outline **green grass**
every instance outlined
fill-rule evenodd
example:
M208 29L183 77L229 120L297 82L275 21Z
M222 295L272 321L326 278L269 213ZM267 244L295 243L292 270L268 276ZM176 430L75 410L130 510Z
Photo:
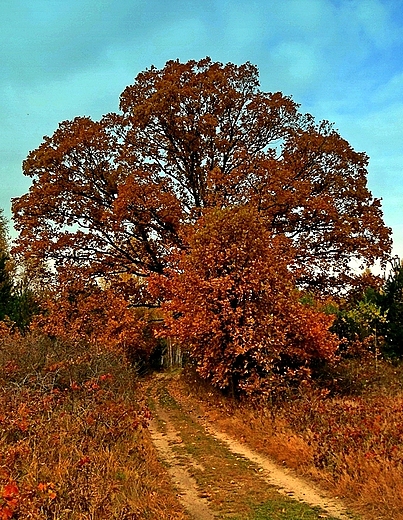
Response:
M334 518L325 514L318 508L312 508L304 504L293 501L285 500L284 501L276 500L257 507L252 514L247 520L311 520L324 519L333 520ZM236 520L246 520L239 516Z

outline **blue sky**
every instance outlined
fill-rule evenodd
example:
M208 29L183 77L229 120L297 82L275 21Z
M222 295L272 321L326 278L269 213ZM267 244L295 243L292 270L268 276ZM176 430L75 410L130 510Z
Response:
M138 73L152 65L162 67L167 60L178 58L182 61L210 56L214 61L242 63L248 60L259 67L262 91L280 91L293 97L304 112L309 112L318 120L330 120L356 150L366 152L370 157L369 186L374 196L382 198L385 223L393 229L394 252L403 258L403 2L398 0L42 0L0 0L0 207L10 217L10 199L26 193L30 181L21 174L21 163L30 151L40 144L44 135L51 135L61 121L83 114L98 119L102 114L118 110L119 95Z

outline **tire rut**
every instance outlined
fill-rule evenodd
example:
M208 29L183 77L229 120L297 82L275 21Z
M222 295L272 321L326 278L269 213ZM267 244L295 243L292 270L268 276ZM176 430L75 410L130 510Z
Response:
M174 450L172 446L181 442L180 433L173 426L168 415L160 408L155 406L156 416L151 422L149 426L149 431L154 445L162 458L168 465L167 470L171 478L178 490L178 499L189 513L194 520L214 520L217 518L212 512L209 507L207 499L201 496L195 480L188 469L183 466ZM158 420L163 421L166 431L164 434L158 428ZM188 458L187 465L199 467L201 466Z
M252 464L256 469L256 479L261 479L281 494L297 502L304 503L314 508L318 508L324 513L317 518L329 518L341 520L350 520L355 517L345 508L342 502L328 496L321 490L310 483L297 476L291 471L280 466L269 458L254 451L244 444L216 429L204 416L196 415L188 411L181 409L182 413L189 418L202 429L204 435L213 438L231 454ZM154 418L149 427L150 434L153 442L163 461L167 463L169 473L178 490L178 498L194 520L212 520L224 517L212 510L209 503L207 490L201 490L192 474L192 469L204 471L203 467L194 459L190 453L185 453L185 449L178 457L178 448L182 443L181 433L175 426L170 416L169 409L159 404L158 397L153 393ZM164 432L160 432L162 423Z
M319 507L327 513L340 520L351 520L352 516L342 504L338 501L325 495L322 491L298 477L292 474L290 470L283 468L268 458L257 453L234 439L223 433L218 431L210 424L204 423L204 427L206 431L225 444L228 449L233 453L241 456L256 464L261 471L258 476L265 479L267 483L276 487L278 492L314 507Z

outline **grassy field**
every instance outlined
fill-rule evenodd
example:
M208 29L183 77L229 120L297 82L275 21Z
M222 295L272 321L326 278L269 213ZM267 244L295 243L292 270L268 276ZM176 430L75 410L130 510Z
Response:
M343 497L354 510L359 511L368 519L403 520L403 367L397 367L385 362L375 364L350 361L338 369L337 392L333 395L327 390L307 386L291 393L275 403L242 403L224 397L191 373L184 377L173 379L168 389L184 408L193 409L197 406L219 429L232 435L236 432L237 437L261 453L269 455L279 462L327 488L334 496Z

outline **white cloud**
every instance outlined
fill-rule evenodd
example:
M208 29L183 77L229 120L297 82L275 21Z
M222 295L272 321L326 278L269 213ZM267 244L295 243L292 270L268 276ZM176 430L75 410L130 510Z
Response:
M236 51L245 47L249 47L256 44L260 45L260 41L265 32L265 17L262 12L261 7L258 2L248 2L235 5L223 4L218 10L221 17L223 26L222 29L224 38L229 46ZM218 38L221 37L217 34Z
M290 0L283 2L279 1L274 9L277 19L281 25L281 34L291 35L296 33L310 38L320 34L322 35L328 33L334 13L334 9L332 3L327 0ZM287 34L287 27L289 32Z
M388 11L385 4L377 0L357 0L352 3L353 7L352 12L355 15L357 24L369 40L375 45L382 48L389 45L394 41L395 35L395 31Z
M198 18L183 18L174 22L170 21L154 30L147 45L150 45L152 53L159 57L163 55L165 60L167 53L171 53L171 59L175 59L179 57L178 53L182 54L196 47L202 41L207 40L207 32L203 23Z
M383 196L387 222L402 235L401 195L403 188L403 159L401 149L403 130L403 66L396 56L402 51L403 33L401 25L402 8L399 0L209 0L164 0L6 0L0 3L0 60L3 65L0 81L1 153L0 171L2 187L0 207L5 207L9 197L20 194L25 181L20 172L20 162L32 148L38 146L44 134L51 134L61 120L79 115L89 115L97 118L107 111L117 110L119 94L137 73L153 64L160 68L169 59L198 59L209 54L213 60L240 62L250 61L260 67L262 90L280 90L292 96L317 118L334 121L343 136L358 150L365 150L370 156L370 184L375 196Z
M298 90L312 84L318 79L320 68L320 59L314 47L300 42L282 42L273 50L272 57L273 62L278 70L280 70L287 84L292 84L297 85Z

